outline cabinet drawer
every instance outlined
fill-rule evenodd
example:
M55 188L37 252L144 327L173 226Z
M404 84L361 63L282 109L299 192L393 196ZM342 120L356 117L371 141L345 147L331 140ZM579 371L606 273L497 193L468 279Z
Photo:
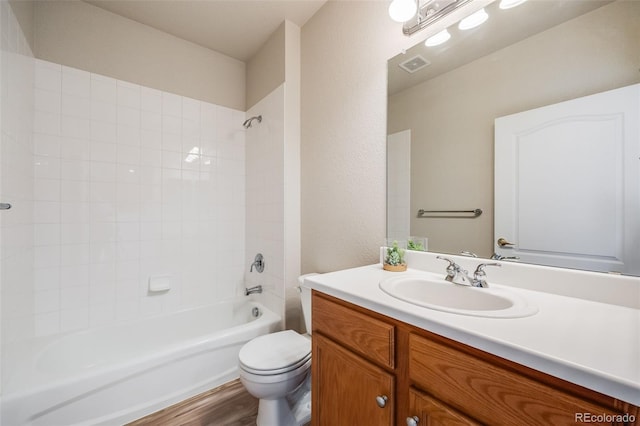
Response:
M448 407L427 395L412 388L409 392L409 412L412 417L416 416L418 425L425 425L468 426L480 426L480 424L449 407ZM406 424L410 424L408 420Z
M318 330L325 335L376 363L394 369L394 350L395 326L368 316L350 308L318 296L314 293L312 301L312 327L314 332Z
M446 404L459 410L484 423L495 424L498 418L500 424L521 424L525 423L533 425L576 425L576 413L614 414L614 411L576 397L529 378L517 374L499 366L412 333L409 337L409 374L412 382Z

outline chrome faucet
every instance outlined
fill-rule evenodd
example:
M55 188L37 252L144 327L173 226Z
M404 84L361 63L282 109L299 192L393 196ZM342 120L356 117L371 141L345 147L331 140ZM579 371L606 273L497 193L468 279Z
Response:
M250 270L252 273L255 265L255 268L258 273L262 273L264 270L265 264L263 255L259 252L255 257L254 261L251 265Z
M486 263L478 265L472 278L468 275L468 271L463 269L453 261L445 257L437 256L437 258L449 262L449 264L446 269L447 273L445 280L459 285L466 285L474 287L487 288L488 284L486 280L486 273L483 269L487 266L494 266L501 267L501 264L497 263Z
M497 253L494 253L491 258L491 259L496 260L514 260L516 261L520 259L519 257L515 256L504 256Z
M247 288L245 288L245 295L248 296L252 294L257 293L259 294L262 293L263 289L262 290L262 285L258 285L253 287Z
M483 269L487 266L492 266L501 267L501 263L487 263L483 264L479 264L475 270L472 285L475 287L488 288L488 284L486 280L486 273Z
M446 269L447 275L444 280L451 282L455 284L464 285L472 285L472 279L468 275L468 271L464 270L457 264L453 261L445 257L437 256L437 258L449 262L449 264Z

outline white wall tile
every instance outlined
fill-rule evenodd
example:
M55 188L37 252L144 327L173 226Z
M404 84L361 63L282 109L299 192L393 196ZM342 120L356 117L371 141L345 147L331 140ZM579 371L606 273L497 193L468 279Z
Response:
M158 90L144 87L141 87L141 104L140 106L142 110L147 111L153 112L158 114L162 114L162 92Z
M90 119L91 117L91 102L89 98L87 98L76 96L66 93L62 93L60 106L58 109L61 114L79 118ZM57 111L50 111L53 112L59 112Z
M83 308L71 309L65 309L60 311L60 331L65 332L82 329L88 328L89 322L89 317L88 308L84 307Z
M117 159L117 145L113 143L96 142L98 141L90 143L90 160L97 162L106 162L115 163Z
M245 266L245 162L243 112L38 60L35 68L33 134L32 182L34 198L33 260L34 302L33 327L35 332L44 335L102 325L197 305L235 296L242 283ZM147 294L146 281L150 275L170 274L175 278L171 294L153 297ZM218 268L216 252L230 250L230 261Z
M117 123L118 115L118 108L115 103L108 102L104 102L97 100L92 99L90 103L90 117L92 121L101 122L113 123Z
M182 116L182 97L174 94L163 92L162 95L162 114L167 116L180 117Z
M91 88L91 99L98 102L101 102L115 105L117 99L116 80L112 78L95 74L91 74L90 82Z
M37 111L55 114L61 114L61 93L58 91L47 90L35 88L35 96L34 107L36 111Z
M34 116L34 132L39 133L50 135L59 135L61 127L60 125L61 119L61 115L49 112L35 111Z
M60 139L60 158L70 160L88 160L90 157L88 138L75 138L70 136L68 137L64 137Z
M38 337L52 335L60 332L60 311L55 311L42 314L35 315L34 330L35 337Z
M64 93L78 97L85 98L89 98L91 92L90 75L88 72L72 68L66 66L62 66L62 79L61 84L62 93Z
M62 75L62 69L61 65L55 64L50 62L39 60L35 61L34 85L36 88L59 92L61 91Z
M56 223L52 223L48 224L34 224L34 245L39 246L60 245L60 230L61 232L60 224Z
M138 85L122 81L117 81L117 104L120 106L124 106L133 108L140 109L141 103L141 87Z
M38 155L55 157L59 157L60 153L60 136L54 135L39 133L34 132L33 136L34 148L34 154Z

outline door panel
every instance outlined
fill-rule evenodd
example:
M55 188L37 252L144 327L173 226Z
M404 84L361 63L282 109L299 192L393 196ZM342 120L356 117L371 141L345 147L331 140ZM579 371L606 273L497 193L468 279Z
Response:
M640 140L638 126L640 115L640 86L639 84L495 119L495 241L502 237L514 245L496 248L496 253L506 256L517 256L524 262L602 271L612 271L640 274L640 185Z

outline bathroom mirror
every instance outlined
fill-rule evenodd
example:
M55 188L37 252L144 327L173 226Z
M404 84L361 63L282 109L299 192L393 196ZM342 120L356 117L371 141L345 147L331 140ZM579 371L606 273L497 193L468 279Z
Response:
M494 231L494 122L498 118L635 84L640 82L640 2L629 0L607 1L531 0L511 9L499 9L499 0L486 7L489 18L483 25L463 32L455 26L449 27L450 39L444 44L427 48L422 42L388 61L388 82L387 235L389 239L406 240L408 235L428 237L428 250L449 253L472 252L486 259L498 251ZM535 214L552 221L557 213L550 209L539 209ZM420 209L445 212L427 214L418 218ZM625 235L626 239L640 239L639 235Z

